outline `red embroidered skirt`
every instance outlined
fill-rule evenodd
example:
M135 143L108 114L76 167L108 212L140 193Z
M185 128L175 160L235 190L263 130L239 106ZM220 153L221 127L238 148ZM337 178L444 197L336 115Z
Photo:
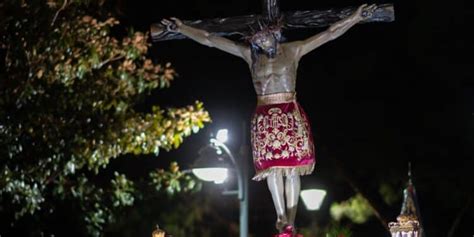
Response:
M314 168L315 160L314 144L310 125L306 115L302 108L296 100L295 93L279 93L258 97L258 104L251 123L251 138L253 158L256 174L252 179L258 181L265 179L268 175L278 172L285 176L296 174L301 175L311 174Z

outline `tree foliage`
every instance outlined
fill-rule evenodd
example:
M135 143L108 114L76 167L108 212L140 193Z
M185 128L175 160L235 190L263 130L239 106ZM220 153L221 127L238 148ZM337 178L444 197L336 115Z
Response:
M150 46L147 34L124 29L115 18L92 1L59 1L7 1L0 4L0 152L0 196L2 217L11 216L6 226L28 216L55 211L54 200L73 203L80 209L89 234L98 236L104 225L113 221L113 214L116 209L133 204L138 192L137 185L123 174L116 173L106 182L96 182L101 173L113 158L126 154L158 154L161 149L168 150L178 148L184 138L201 129L210 119L201 102L181 108L164 109L156 105L144 112L134 109L151 90L168 88L177 75L170 64L156 64L146 55ZM166 189L170 193L192 189L195 182L180 171L176 164L172 164L169 171L159 170L149 174L149 187L156 190Z
M361 224L367 221L369 217L373 216L373 212L367 200L360 194L356 194L356 195L352 197L345 201L339 203L335 202L331 205L330 210L331 217L335 220L338 221L345 217L349 219L354 223Z

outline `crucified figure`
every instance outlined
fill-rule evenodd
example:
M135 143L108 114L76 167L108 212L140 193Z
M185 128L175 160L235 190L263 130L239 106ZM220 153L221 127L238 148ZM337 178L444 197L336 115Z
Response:
M280 234L277 236L295 236L296 232L294 226L300 190L300 176L311 174L315 164L315 155L314 144L310 126L306 115L296 99L295 87L298 63L301 57L322 45L340 36L353 26L370 17L377 6L364 4L359 7L353 14L331 25L328 29L305 40L289 42L282 42L281 28L277 22L261 23L258 30L247 37L248 45L241 44L196 28L186 25L177 18L163 19L162 24L166 26L168 31L179 33L206 46L213 47L242 58L248 63L257 97L257 107L252 120L251 133L253 159L256 170L256 174L253 179L258 181L266 179L273 200L277 215L276 227Z

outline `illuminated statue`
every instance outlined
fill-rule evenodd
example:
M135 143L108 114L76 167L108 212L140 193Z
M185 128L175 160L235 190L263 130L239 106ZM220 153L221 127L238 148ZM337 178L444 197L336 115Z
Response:
M258 29L254 29L250 36L246 37L248 45L241 44L228 39L188 25L176 18L162 20L167 32L179 33L197 42L210 47L214 47L243 59L248 63L257 97L257 107L252 120L251 133L252 150L256 174L253 179L258 181L266 179L272 196L277 215L276 227L280 233L278 236L292 236L296 234L294 224L300 190L300 176L311 174L315 164L315 153L313 139L309 122L305 113L297 101L295 89L298 62L303 56L327 42L337 38L353 26L372 16L378 6L364 4L344 18L332 24L328 30L301 41L282 42L281 25L278 20L270 21L258 21Z

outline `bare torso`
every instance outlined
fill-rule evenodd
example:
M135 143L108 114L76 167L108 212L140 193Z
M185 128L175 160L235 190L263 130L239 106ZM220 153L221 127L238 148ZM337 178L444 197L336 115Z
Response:
M296 55L294 48L290 47L290 44L282 44L278 46L277 53L274 58L270 58L265 54L260 54L257 56L255 65L252 65L252 62L249 62L249 69L250 67L254 87L257 95L265 95L284 92L294 92L296 83L297 70L299 59Z

